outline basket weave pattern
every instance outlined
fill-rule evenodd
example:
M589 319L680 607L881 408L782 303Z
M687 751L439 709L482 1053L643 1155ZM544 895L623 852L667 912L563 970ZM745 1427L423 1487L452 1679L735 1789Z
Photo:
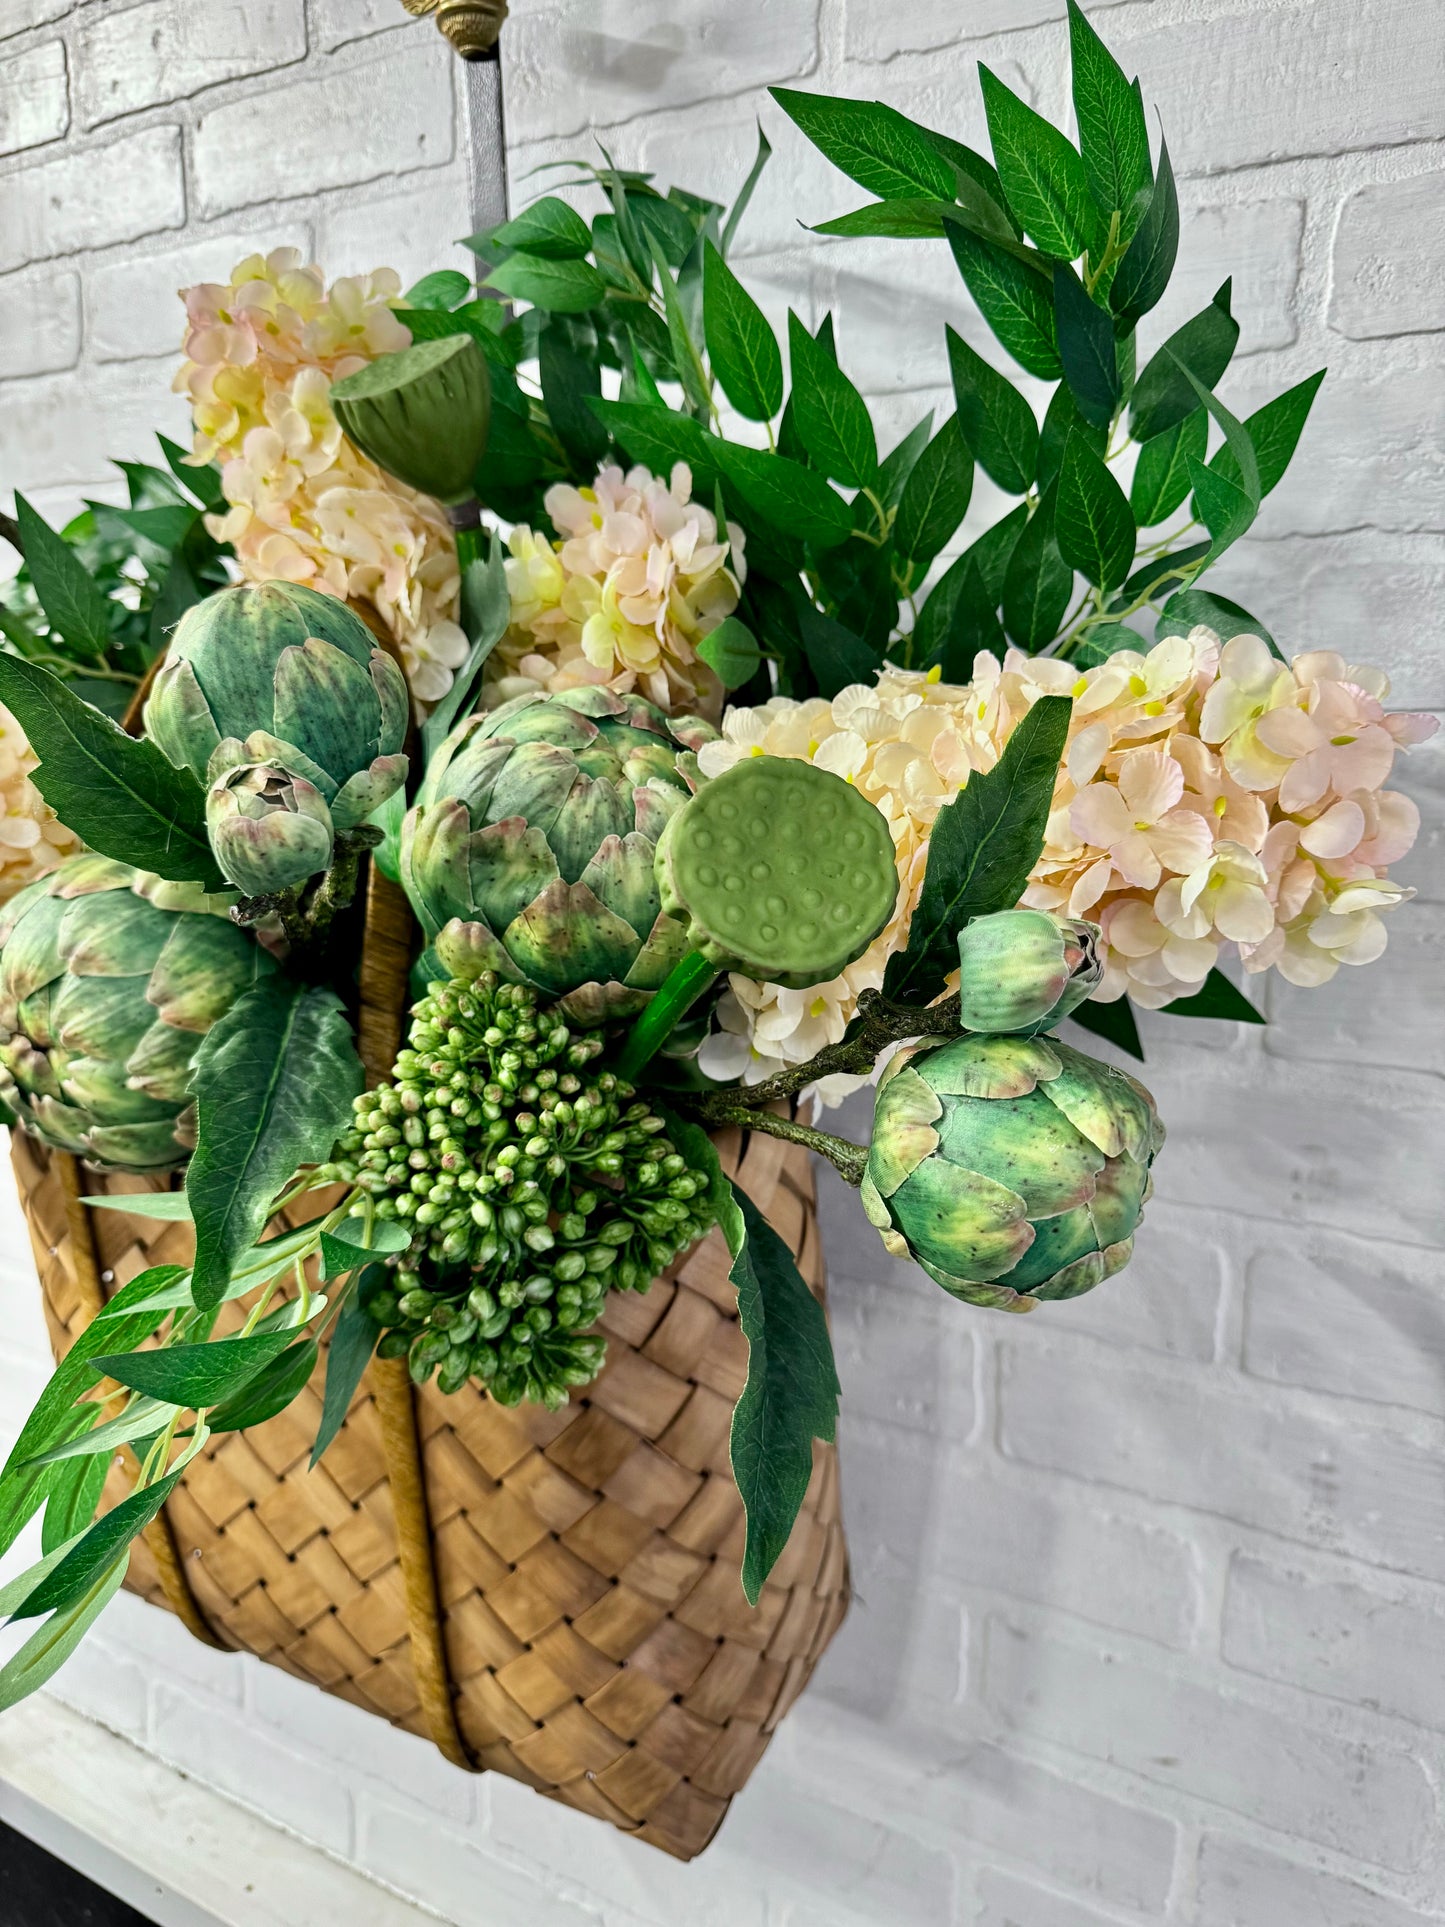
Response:
M401 1393L404 1431L413 1409L440 1614L426 1627L428 1590L406 1566L393 1384L390 1428L375 1364L320 1466L306 1470L320 1410L321 1374L288 1411L258 1428L212 1439L166 1507L166 1524L202 1622L221 1643L252 1652L411 1731L431 1734L455 1760L504 1772L685 1859L706 1845L841 1621L849 1594L834 1448L815 1445L814 1475L793 1536L753 1610L739 1587L745 1521L727 1456L730 1419L748 1364L724 1240L714 1231L644 1294L611 1294L603 1322L609 1353L603 1375L561 1411L501 1407L478 1391ZM12 1149L57 1356L89 1321L57 1159L17 1132ZM822 1261L807 1154L768 1136L720 1137L719 1154L793 1251L811 1288L822 1296ZM105 1290L113 1290L151 1264L190 1262L191 1227L104 1210L88 1214ZM165 1586L152 1543L137 1547L127 1584L148 1599L176 1605L176 1576ZM116 1193L163 1188L166 1181L86 1173L86 1189ZM134 1470L116 1462L105 1504L125 1495ZM423 1660L429 1631L438 1683L429 1702Z

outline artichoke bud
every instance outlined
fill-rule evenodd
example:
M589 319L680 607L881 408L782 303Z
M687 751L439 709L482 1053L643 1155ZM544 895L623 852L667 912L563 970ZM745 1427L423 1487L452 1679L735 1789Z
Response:
M211 847L224 874L246 897L271 894L297 886L329 868L333 857L333 821L326 801L318 786L279 763L236 760L218 772L207 794L206 819ZM223 744L213 759L213 769L229 749L245 752L239 744Z
M960 1021L963 1028L976 1033L1008 1033L1029 1036L1054 1028L1095 990L1104 972L1097 925L1080 920L1061 919L1041 910L1022 907L972 919L959 934L960 976Z
M329 395L335 413L350 440L384 470L410 487L450 505L466 501L475 495L474 475L486 446L490 421L490 381L484 356L470 336L463 333L417 343L397 353L384 355L334 384Z
M745 759L703 786L669 821L657 843L656 874L664 911L686 925L688 946L721 968L794 989L832 980L867 949L893 916L899 888L892 835L883 814L847 781L802 760L765 757Z
M913 1258L944 1290L971 1303L1025 1312L1037 1301L1078 1296L1125 1266L1150 1188L1150 1166L1165 1137L1152 1098L1133 1078L1051 1038L967 1034L898 1052L880 1081L871 1143L861 1193L865 1209L892 1255Z

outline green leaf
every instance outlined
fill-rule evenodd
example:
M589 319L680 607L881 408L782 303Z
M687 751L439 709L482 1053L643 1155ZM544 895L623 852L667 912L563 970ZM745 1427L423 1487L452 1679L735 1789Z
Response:
M1069 658L1082 669L1087 669L1098 665L1114 654L1124 650L1146 653L1148 645L1138 632L1118 622L1103 622L1087 630Z
M1164 1012L1180 1017L1217 1019L1263 1025L1267 1020L1219 968L1212 968L1200 990L1186 997L1177 999L1162 1007Z
M1234 473L1232 479L1237 479L1243 493L1248 497L1252 511L1257 511L1262 495L1260 470L1251 437L1247 429L1199 379L1187 365L1181 362L1180 371L1202 405L1220 426L1226 439L1226 444L1234 459Z
M600 367L576 351L555 325L541 329L538 346L539 376L548 417L567 456L577 469L588 474L594 473L607 454L608 436L588 403L602 393Z
M1323 369L1277 397L1245 419L1243 426L1256 457L1260 497L1267 495L1281 480L1295 451L1315 395L1327 372ZM1225 442L1208 465L1229 480L1243 485L1243 474L1235 444ZM1202 459L1203 447L1196 451Z
M946 333L951 374L961 429L974 458L1006 493L1022 495L1033 482L1038 448L1038 426L1026 400L950 327Z
M505 552L499 535L493 531L487 559L469 561L462 572L460 619L471 646L467 659L454 676L451 687L435 705L421 728L423 763L428 762L470 700L488 658L510 622L510 597L505 574ZM399 790L392 801L398 811L405 812L405 795ZM381 811L371 818L387 827Z
M555 196L548 196L534 203L514 218L493 231L491 241L545 260L568 261L583 259L591 250L592 238L587 222L568 204Z
M713 443L715 459L724 476L756 514L785 533L822 550L846 540L853 531L849 507L818 474L782 456L720 441Z
M878 471L876 441L869 409L851 381L841 371L834 356L821 347L797 316L789 311L789 351L792 375L792 404L796 429L812 463L825 475L852 487L869 486Z
M1002 661L1008 644L994 604L990 599L977 561L965 556L963 578L957 595L952 599L948 625L926 660L927 667L938 666L943 681L960 686L970 680L978 652L986 650ZM913 640L915 661L920 647L916 631Z
M1194 492L1195 514L1209 531L1211 538L1210 560L1215 560L1249 529L1256 517L1257 507L1241 487L1191 458L1190 471Z
M1247 633L1259 636L1275 656L1284 661L1283 654L1271 633L1254 615L1233 601L1209 591L1185 587L1176 592L1164 603L1156 628L1156 640L1171 635L1187 635L1196 625L1205 624L1226 640L1238 634Z
M634 192L630 197L631 212L643 238L660 252L672 271L680 272L697 239L697 230L692 219L684 209L673 201L652 193Z
M688 401L699 414L705 416L710 407L710 387L698 348L692 337L670 266L654 235L649 233L647 239L661 289L673 362Z
M112 605L64 538L51 529L22 494L15 492L16 517L27 567L37 597L53 631L71 648L85 655L104 657L112 641Z
M726 689L731 690L741 687L749 681L762 660L759 645L751 630L737 617L729 616L694 645L696 654L713 670Z
M199 512L188 503L142 508L108 507L108 514L145 540L164 550L170 551L179 547L197 524Z
M119 1446L154 1434L167 1422L172 1413L179 1409L173 1402L144 1398L112 1420L94 1426L73 1438L54 1446L31 1462L37 1466L68 1462L98 1453L106 1456Z
M953 536L967 511L973 484L973 461L955 417L950 417L919 457L902 492L893 531L895 545L900 554L919 564L928 564Z
M0 1711L6 1710L45 1684L69 1658L124 1581L129 1563L128 1549L100 1574L82 1597L35 1632L0 1670Z
M346 1300L339 1315L328 1346L322 1414L310 1460L313 1469L333 1441L345 1419L382 1330L366 1312L359 1287Z
M897 509L906 482L931 437L933 414L931 409L880 463L874 491L886 508Z
M1132 1005L1127 995L1110 1002L1087 1001L1075 1008L1070 1014L1072 1021L1091 1034L1101 1037L1140 1062L1146 1061Z
M91 1361L93 1371L154 1399L185 1409L201 1410L216 1406L236 1393L294 1341L294 1330L282 1329L200 1343L180 1344L158 1349L99 1355Z
M156 653L161 653L168 645L171 632L184 614L203 598L204 592L184 554L179 552L174 557L162 580L149 614L147 642Z
M1138 525L1145 528L1165 521L1183 502L1191 490L1190 460L1203 461L1208 441L1208 414L1203 408L1196 408L1168 429L1142 443L1130 489L1130 505Z
M723 1220L733 1258L730 1276L738 1291L739 1318L749 1347L747 1380L732 1417L730 1459L748 1520L741 1582L749 1603L755 1605L765 1580L785 1548L812 1475L813 1440L834 1440L840 1390L824 1313L798 1271L790 1251L744 1191L733 1184L736 1212Z
M48 1553L73 1542L91 1523L101 1499L111 1462L107 1454L78 1458L56 1467L42 1525L42 1550Z
M709 240L703 243L703 306L705 338L714 373L733 407L748 420L770 421L783 405L784 385L782 355L772 329L762 311Z
M11 1613L11 1622L40 1616L51 1611L64 1612L87 1597L105 1575L113 1571L119 1554L156 1517L180 1478L180 1470L169 1473L153 1485L136 1490L88 1528L80 1539Z
M1066 446L1058 480L1054 519L1055 539L1063 559L1095 586L1106 591L1119 587L1128 575L1135 555L1137 531L1126 497L1106 465L1078 433L1073 434Z
M955 221L947 223L947 239L968 291L1001 344L1027 372L1045 380L1057 380L1063 371L1055 325L1054 298L1044 277L996 244L980 239Z
M1097 429L1107 429L1112 422L1121 395L1114 329L1110 316L1092 300L1069 264L1058 262L1054 269L1054 305L1057 317L1059 355L1064 374L1084 421Z
M809 230L821 235L849 238L867 237L913 239L937 239L945 235L945 215L951 205L942 201L918 198L907 200L884 200L868 204L846 214L812 226Z
M411 1242L411 1235L406 1227L394 1220L374 1218L368 1237L364 1218L349 1217L333 1232L323 1231L320 1236L323 1281L329 1281L376 1260L380 1256L404 1251Z
M846 627L809 604L801 604L798 611L798 632L806 658L816 680L819 695L831 701L843 688L858 684L870 685L882 661L868 643Z
M1101 231L1099 213L1090 192L1089 177L1082 158L1063 135L1008 88L981 62L979 72L996 168L1008 205L1027 234L1044 253L1069 262L1097 246Z
M601 305L607 289L601 275L589 262L579 259L558 260L527 253L516 253L493 269L487 278L485 286L512 299L523 300L546 312L581 313Z
M1072 705L1067 697L1043 697L1017 722L993 771L973 773L959 794L939 811L932 830L922 892L911 923L907 950L889 960L883 993L893 1000L917 1003L936 996L957 960L957 934L971 918L1017 906L1042 847L1059 764L1066 743Z
M590 406L631 459L665 476L679 459L690 464L696 494L711 490L719 476L723 445L691 417L658 404L612 401L593 401Z
M1161 136L1159 161L1152 196L1110 284L1108 301L1120 324L1134 324L1157 304L1166 289L1175 264L1179 238L1179 214L1176 188L1167 146Z
M334 991L273 976L244 994L205 1036L197 1054L191 1087L197 1107L197 1140L185 1181L197 1232L192 1300L202 1310L220 1303L235 1262L256 1241L279 1191L300 1166L323 1161L350 1120L352 1100L362 1089L363 1075L341 1000Z
M286 1409L308 1384L319 1358L319 1345L314 1337L306 1336L295 1341L267 1364L237 1393L208 1412L208 1423L212 1433L244 1430L264 1423Z
M1198 567L1209 555L1210 543L1207 539L1150 559L1136 569L1106 606L1110 614L1122 614L1146 592L1152 601L1160 585L1171 578L1182 585L1198 572Z
M1052 641L1066 612L1073 589L1074 570L1062 557L1054 530L1058 488L1057 481L1047 488L1027 525L1019 535L1008 564L1001 597L1004 625L1011 639L1027 651L1038 652Z
M1208 306L1178 329L1156 352L1137 379L1130 406L1130 425L1133 438L1142 443L1178 423L1197 406L1199 397L1195 382L1206 391L1212 390L1228 366L1239 337L1239 326L1230 313L1231 282L1226 280Z
M956 192L953 168L917 126L896 110L879 102L843 99L775 87L769 90L774 100L830 161L866 190L885 200L924 198L952 202Z
M1108 433L1106 429L1098 429L1083 419L1067 383L1061 383L1050 400L1040 432L1037 466L1037 481L1041 491L1057 478L1065 448L1071 435L1077 432L1102 458L1107 447Z
M730 211L721 232L719 246L721 254L726 258L738 227L750 202L758 182L771 156L772 149L759 120L758 125L758 146L754 163Z
M194 881L215 892L228 887L212 855L205 831L204 792L189 771L175 768L150 740L131 738L112 721L72 694L62 681L43 668L8 654L0 656L0 699L17 717L41 763L32 780L61 820L94 851L173 881Z
M191 1217L189 1203L183 1191L86 1196L82 1201L93 1208L115 1210L130 1216L137 1216L165 1222L189 1222Z
M443 270L429 273L416 282L403 296L405 304L413 308L451 311L470 297L472 284L470 278L460 270Z
M158 441L171 472L181 484L205 510L222 514L227 506L220 482L219 471L213 463L194 464L185 450L164 435L157 435Z
M1027 505L1019 504L975 541L959 560L965 564L971 560L977 563L992 606L997 607L1001 602L1009 564L1017 544L1028 524L1029 516Z
M1072 92L1084 166L1095 202L1105 215L1129 211L1139 190L1150 187L1151 177L1147 126L1138 94L1075 0L1069 0L1068 9L1072 64Z
M915 665L942 664L946 650L956 656L963 645L959 638L989 631L985 616L995 611L1001 600L1009 561L1029 517L1028 507L1022 503L992 527L951 564L928 593L910 637L910 662ZM982 594L972 587L975 575L982 588ZM990 640L982 640L977 647L990 647Z

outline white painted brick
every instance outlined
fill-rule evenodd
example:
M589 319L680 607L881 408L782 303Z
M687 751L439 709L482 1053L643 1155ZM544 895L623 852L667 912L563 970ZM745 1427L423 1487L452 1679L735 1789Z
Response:
M41 42L9 56L0 70L0 155L19 152L61 138L69 126L70 114L65 47L60 40Z
M1043 1354L1005 1346L1001 1379L1001 1442L1010 1456L1081 1479L1098 1480L1420 1576L1445 1580L1445 1490L1441 1489L1438 1451L1418 1447L1386 1430L1370 1430L1236 1392L1202 1378L1162 1377L1094 1353L1086 1362L1076 1353Z
M105 476L111 459L148 459L155 454L154 433L158 430L185 441L188 433L188 414L182 399L171 394L152 366L116 365L85 383L63 374L0 386L0 401L9 434L28 450L32 470L54 484L69 483L83 487Z
M1435 1799L1422 1764L1399 1749L1340 1738L1282 1714L1276 1707L1234 1697L1213 1684L1203 1686L1107 1650L1028 1631L998 1619L989 1623L985 1689L989 1704L1009 1725L1248 1817L1256 1823L1396 1870L1417 1866L1429 1842L1435 1820Z
M1297 155L1332 154L1429 138L1445 132L1445 43L1430 12L1410 0L1376 0L1364 11L1351 0L1314 0L1275 6L1243 5L1237 0L1229 12L1187 19L1140 34L1117 32L1105 37L1126 72L1139 75L1145 102L1161 116L1177 173L1211 173ZM1228 59L1228 111L1220 112L1219 93L1200 78L1218 71L1220 59Z
M845 0L845 51L850 59L887 62L903 50L931 50L1065 18L1063 0L977 0L962 12L948 0L923 0L905 9L879 8L864 0ZM1119 0L1095 0L1089 11L1094 14ZM882 93L887 91L887 76L877 76L872 83ZM1110 39L1108 24L1100 30Z
M397 16L389 0L308 0L312 43L327 51L396 26Z
M1177 263L1164 297L1146 319L1141 330L1139 366L1155 344L1208 304L1225 278L1233 278L1232 311L1242 328L1236 356L1289 346L1297 338L1296 296L1305 212L1304 203L1293 195L1266 200L1191 205L1186 194L1181 212L1181 232Z
M1409 856L1396 868L1400 879L1418 890L1417 902L1439 905L1445 902L1445 716L1440 716L1436 736L1414 748L1407 759L1397 759L1390 784L1412 798L1421 812L1421 831Z
M1314 991L1301 990L1272 975L1267 1000L1270 1022L1263 1039L1266 1051L1275 1055L1337 1061L1350 1050L1358 1050L1374 1063L1445 1072L1445 1013L1433 993L1439 986L1440 958L1445 952L1445 907L1417 901L1403 907L1388 920L1389 947L1371 971L1370 995L1360 997L1352 979L1342 974ZM1417 865L1408 860L1395 871L1406 882L1416 873Z
M156 1753L180 1766L184 1771L338 1854L351 1851L353 1834L353 1796L340 1776L317 1770L316 1762L276 1743L254 1723L238 1713L161 1682L154 1691L152 1740Z
M783 1728L778 1745L806 1784L866 1815L913 1827L924 1839L945 1841L1015 1862L1094 1901L1155 1915L1162 1909L1170 1887L1176 1835L1172 1821L1096 1790L1083 1775L1071 1778L972 1737L948 1738L911 1725L886 1738L875 1726L806 1701L799 1719Z
M316 215L317 257L327 275L366 273L382 265L396 268L406 286L438 267L452 267L471 274L476 260L457 244L470 229L466 174L460 159L453 167L434 170L389 192L377 185L332 197Z
M980 1870L976 1883L979 1911L972 1917L975 1927L1113 1927L1119 1917L1115 1915L1106 1916L1056 1892L1047 1892L1035 1884L992 1868Z
M6 0L6 5L0 15L0 40L60 18L72 9L75 0Z
M1244 1672L1281 1681L1333 1699L1365 1705L1438 1730L1445 1729L1445 1683L1438 1660L1445 1647L1445 1602L1399 1595L1343 1578L1334 1580L1238 1552L1231 1561L1225 1606L1222 1652L1227 1662Z
M194 174L201 213L209 215L334 187L350 186L439 164L451 158L453 143L453 55L441 38L402 29L405 40L390 42L364 61L319 80L299 80L213 108L200 118L195 131ZM364 141L353 137L359 128L367 130Z
M1198 1870L1198 1927L1295 1927L1415 1927L1424 1927L1427 1916L1414 1908L1327 1873L1286 1861L1252 1844L1210 1832L1201 1841ZM1432 1910L1428 1917L1432 1922L1440 1917Z
M486 1849L484 1839L469 1840L441 1825L425 1826L414 1809L399 1808L367 1790L359 1803L360 1837L365 1863L375 1877L417 1898L453 1922L475 1921L480 1917L537 1927L599 1927L596 1913L550 1892L543 1878L511 1867Z
M0 279L0 380L48 373L73 367L80 352L80 283L75 273L64 270Z
M686 16L672 0L599 0L581 13L566 6L536 4L516 9L508 26L504 59L509 133L519 141L579 134L588 127L623 122L666 101L670 109L717 99L769 84L784 83L813 69L817 58L815 0L770 0L768 7L698 8Z
M900 1829L829 1804L802 1789L787 1800L741 1799L729 1823L729 1844L733 1851L758 1862L774 1892L780 1880L814 1894L840 1891L856 1911L879 1920L906 1920L920 1927L947 1927L953 1918L954 1867L947 1854L919 1842Z
M61 155L3 177L3 213L0 217L0 271L76 251L132 241L161 230L182 226L185 216L179 129L156 126L98 149Z
M834 1347L841 1373L859 1389L860 1397L850 1402L856 1418L881 1420L935 1437L966 1438L976 1424L973 1335L967 1323L957 1316L957 1304L942 1292L905 1294L841 1282L830 1294Z
M78 1646L47 1689L63 1702L112 1731L137 1742L145 1740L148 1723L148 1681L145 1671L127 1652L112 1645L106 1635L110 1629L108 1624Z
M1243 1360L1246 1370L1263 1379L1418 1409L1445 1417L1445 1302L1441 1302L1439 1253L1311 1230L1302 1239L1263 1241L1247 1265Z
M88 278L86 290L89 353L100 363L179 354L186 316L179 291L201 282L227 282L235 266L249 254L292 245L310 258L310 236L307 224L288 217L282 225L272 217L250 234L232 231L189 240L182 246L144 255L127 254L95 268Z
M150 1605L123 1590L106 1610L105 1635L115 1649L121 1648L143 1668L148 1679L166 1679L180 1692L193 1687L211 1699L239 1707L243 1699L247 1673L254 1664L247 1656L218 1650L192 1637L172 1614Z
M1370 657L1387 665L1393 684L1392 707L1445 709L1445 542L1433 535L1392 536L1359 529L1324 539L1242 540L1212 573L1215 588L1257 614L1271 629L1287 655L1314 648L1333 649L1356 661L1366 639ZM1307 478L1309 462L1305 457L1300 473Z
M77 81L80 116L87 128L165 102L188 98L210 87L301 59L306 49L304 15L294 0L215 0L201 7L184 0L144 0L123 9L90 10L82 18L78 41Z
M1214 1356L1226 1260L1217 1240L1200 1225L1197 1214L1177 1211L1157 1197L1150 1205L1128 1269L1083 1298L1049 1305L1024 1337L1062 1330L1182 1358L1206 1361ZM1087 1049L1098 1040L1079 1040Z
M1340 210L1332 251L1329 324L1340 333L1355 339L1373 339L1445 328L1445 176L1438 171L1357 187L1345 200Z

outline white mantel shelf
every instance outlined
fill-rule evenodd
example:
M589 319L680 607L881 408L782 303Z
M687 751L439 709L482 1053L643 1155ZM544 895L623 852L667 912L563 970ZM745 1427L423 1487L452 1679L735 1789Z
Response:
M315 1927L344 1920L348 1927L434 1927L438 1917L392 1894L313 1846L265 1821L43 1694L0 1715L0 1818L163 1927Z

